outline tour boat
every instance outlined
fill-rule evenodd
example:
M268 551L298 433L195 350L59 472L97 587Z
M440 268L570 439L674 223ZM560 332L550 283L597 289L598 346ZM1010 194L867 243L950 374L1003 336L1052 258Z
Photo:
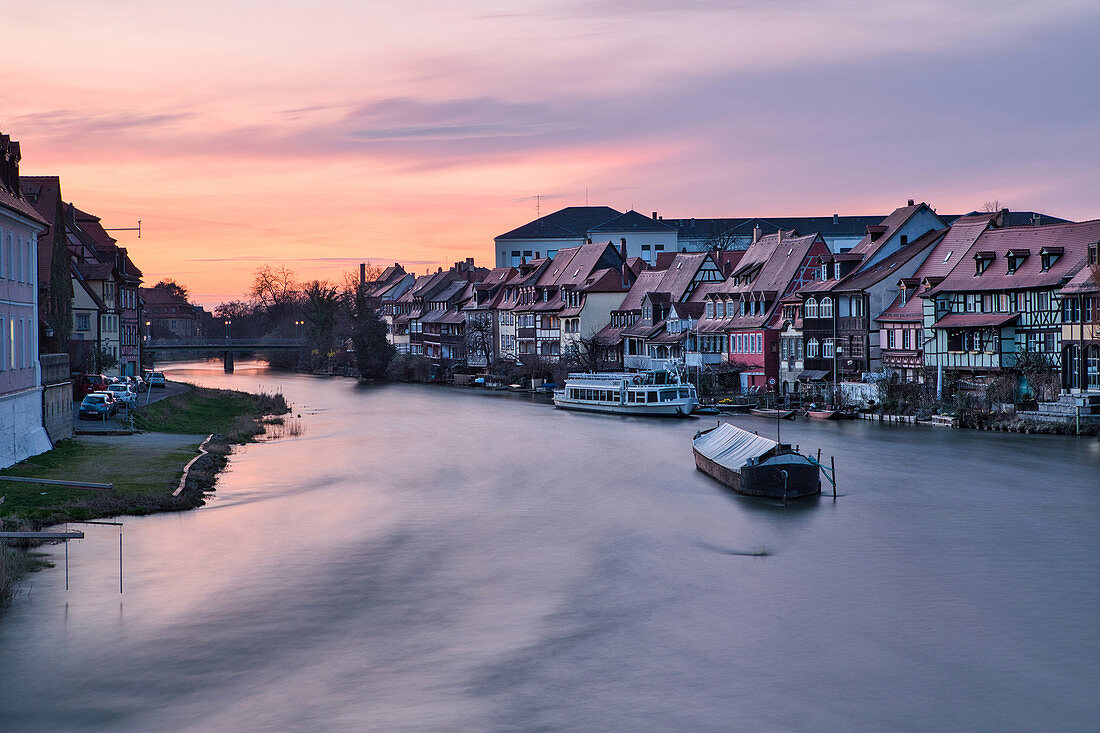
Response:
M688 417L699 403L694 385L682 378L676 366L660 364L650 370L634 373L574 373L569 375L563 389L554 391L554 403L557 408L627 415Z
M693 441L693 451L697 469L718 481L738 494L784 500L819 494L821 489L820 469L817 463L793 449L789 444L783 444L747 431L728 423L719 423L717 427L697 433Z

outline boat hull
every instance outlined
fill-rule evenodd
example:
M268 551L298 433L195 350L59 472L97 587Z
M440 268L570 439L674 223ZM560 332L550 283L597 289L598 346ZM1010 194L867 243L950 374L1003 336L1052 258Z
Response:
M577 401L555 396L554 401L555 407L561 409L610 414L651 417L689 417L697 404L694 400L680 400L673 402L647 403L639 404L604 403Z
M755 409L750 411L753 416L765 417L773 419L792 419L796 414L794 410Z
M833 410L816 411L812 410L807 412L807 416L812 419L831 420L838 419L838 412Z
M785 463L743 467L739 470L733 470L714 461L694 450L695 462L698 470L714 479L736 493L746 496L777 499L792 499L820 494L821 489L820 472L816 465L808 464ZM788 473L785 481L781 471Z

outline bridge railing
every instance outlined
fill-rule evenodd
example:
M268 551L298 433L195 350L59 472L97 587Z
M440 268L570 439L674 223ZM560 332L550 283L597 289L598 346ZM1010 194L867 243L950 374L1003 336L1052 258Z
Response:
M144 347L150 349L164 348L173 349L252 349L261 350L267 348L298 348L306 345L306 341L302 339L282 339L276 338L254 339L149 339L144 342Z

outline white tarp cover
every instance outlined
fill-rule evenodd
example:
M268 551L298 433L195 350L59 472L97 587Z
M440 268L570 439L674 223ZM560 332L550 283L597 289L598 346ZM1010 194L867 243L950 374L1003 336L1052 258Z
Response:
M699 437L693 443L695 449L704 456L730 469L738 470L752 458L756 458L777 447L777 442L744 430L728 423L722 423L719 427Z

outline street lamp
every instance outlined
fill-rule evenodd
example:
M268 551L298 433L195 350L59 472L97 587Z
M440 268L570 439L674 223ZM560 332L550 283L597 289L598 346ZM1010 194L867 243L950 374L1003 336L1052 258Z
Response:
M226 327L226 341L230 340L231 328L232 320L227 318L224 322Z
M148 341L151 337L151 321L145 321L146 329L145 340Z

